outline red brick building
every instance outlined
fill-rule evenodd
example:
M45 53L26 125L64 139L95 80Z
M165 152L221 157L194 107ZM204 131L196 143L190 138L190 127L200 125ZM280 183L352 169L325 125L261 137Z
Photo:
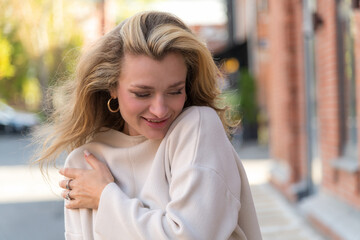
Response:
M270 182L289 200L300 204L311 221L333 239L359 239L359 235L355 235L360 226L360 160L358 151L359 147L360 103L360 16L359 1L353 0L256 0L256 18L252 30L248 32L248 41L253 41L252 48L253 70L257 80L259 106L262 114L266 116L269 135L269 146L273 165Z

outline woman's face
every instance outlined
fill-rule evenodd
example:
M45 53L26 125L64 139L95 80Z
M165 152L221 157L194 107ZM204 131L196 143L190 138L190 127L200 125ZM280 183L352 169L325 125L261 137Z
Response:
M162 139L165 135L171 124L182 111L186 98L185 88L187 72L187 68L182 55L178 53L168 53L165 57L160 60L156 60L144 55L139 55L125 54L122 66L121 73L116 91L116 96L118 99L121 115L125 121L123 132L129 135L142 135L149 139Z

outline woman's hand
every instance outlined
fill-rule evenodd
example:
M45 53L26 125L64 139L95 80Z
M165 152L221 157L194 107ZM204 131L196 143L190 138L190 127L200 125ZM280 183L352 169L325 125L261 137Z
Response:
M67 189L62 192L62 197L68 200L65 205L67 208L72 209L82 208L97 209L99 204L101 194L103 190L109 183L114 182L114 178L106 164L98 160L91 154L85 149L84 154L85 158L92 168L88 170L83 169L67 168L61 169L59 173L68 178L59 182L60 187Z

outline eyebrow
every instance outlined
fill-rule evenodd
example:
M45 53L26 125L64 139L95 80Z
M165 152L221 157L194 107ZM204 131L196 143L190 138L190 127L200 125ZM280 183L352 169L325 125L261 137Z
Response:
M146 90L153 89L153 87L145 85L139 84L135 84L130 86ZM169 86L168 89L173 88L175 88L186 83L186 81L182 81L184 80L180 81Z

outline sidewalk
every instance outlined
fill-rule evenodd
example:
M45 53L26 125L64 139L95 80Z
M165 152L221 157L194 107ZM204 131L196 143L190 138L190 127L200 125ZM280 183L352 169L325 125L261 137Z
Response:
M293 206L268 183L268 179L271 161L266 148L257 146L256 144L246 144L236 149L237 150L246 170L251 187L258 217L261 230L263 236L263 240L323 240L325 239L312 228L301 215L296 206Z

